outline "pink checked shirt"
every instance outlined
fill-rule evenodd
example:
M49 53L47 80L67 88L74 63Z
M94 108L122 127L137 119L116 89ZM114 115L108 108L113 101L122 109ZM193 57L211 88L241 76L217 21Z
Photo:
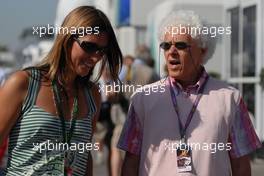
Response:
M180 141L179 123L173 105L170 92L168 79L159 81L148 86L155 87L159 86L159 89L153 89L150 95L142 90L134 94L131 99L131 103L127 118L117 146L121 149L140 156L139 176L159 176L163 175L168 176L192 176L196 175L201 176L227 176L231 175L231 168L229 154L234 158L240 157L250 153L261 146L260 142L251 123L247 109L238 90L221 81L209 77L204 89L203 94L195 112L192 120L186 132L187 142L192 146L192 171L185 173L178 173L177 164L176 148ZM204 84L207 73L205 70L197 83L183 91L178 83L173 82L177 102L179 109L179 115L184 125L200 86Z

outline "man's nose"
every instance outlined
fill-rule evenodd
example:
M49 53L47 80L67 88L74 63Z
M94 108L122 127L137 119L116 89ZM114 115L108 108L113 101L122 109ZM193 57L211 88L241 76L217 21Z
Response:
M170 50L169 48L169 53L178 53L178 51L176 47L174 46L176 45L171 45Z

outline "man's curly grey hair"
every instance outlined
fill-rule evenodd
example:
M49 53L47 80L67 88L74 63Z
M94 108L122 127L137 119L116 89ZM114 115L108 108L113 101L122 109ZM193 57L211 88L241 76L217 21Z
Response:
M178 10L180 11L175 11L168 14L161 23L159 30L158 36L160 41L164 41L164 38L167 31L168 33L168 28L180 27L192 29L199 28L201 29L205 27L209 27L200 17L200 16L193 11L185 10ZM215 50L216 44L216 39L215 37L211 37L209 33L207 34L202 33L204 32L193 32L192 30L188 30L191 31L187 34L190 34L193 39L197 41L201 48L207 48L207 52L204 58L203 59L203 64L206 64L207 62L212 56Z

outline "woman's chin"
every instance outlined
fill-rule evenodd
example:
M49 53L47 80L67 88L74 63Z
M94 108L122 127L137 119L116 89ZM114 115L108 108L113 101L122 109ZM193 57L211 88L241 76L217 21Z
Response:
M83 69L81 70L79 70L78 74L80 77L84 77L88 75L90 70L91 69L84 69L86 70Z

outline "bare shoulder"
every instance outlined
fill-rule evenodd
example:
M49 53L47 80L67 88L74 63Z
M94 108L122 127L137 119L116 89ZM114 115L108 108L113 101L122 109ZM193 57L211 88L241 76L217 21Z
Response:
M0 105L1 109L0 114L0 145L2 141L2 140L6 138L8 135L13 125L15 124L18 117L20 113L22 105L27 93L28 82L29 74L25 71L18 71L14 73L13 73L1 88L0 91Z
M14 73L13 73L5 83L1 89L0 93L1 95L1 97L5 95L13 95L13 97L19 95L18 98L23 98L23 97L27 91L28 87L29 77L29 73L26 71L18 71Z
M18 71L12 74L8 80L6 82L3 87L4 89L4 87L13 88L18 88L22 89L26 88L27 90L29 77L30 76L28 72L23 70L19 71Z
M20 82L21 83L27 84L25 83L27 83L30 75L29 71L24 70L20 70L15 72L10 76L10 79L16 80Z

